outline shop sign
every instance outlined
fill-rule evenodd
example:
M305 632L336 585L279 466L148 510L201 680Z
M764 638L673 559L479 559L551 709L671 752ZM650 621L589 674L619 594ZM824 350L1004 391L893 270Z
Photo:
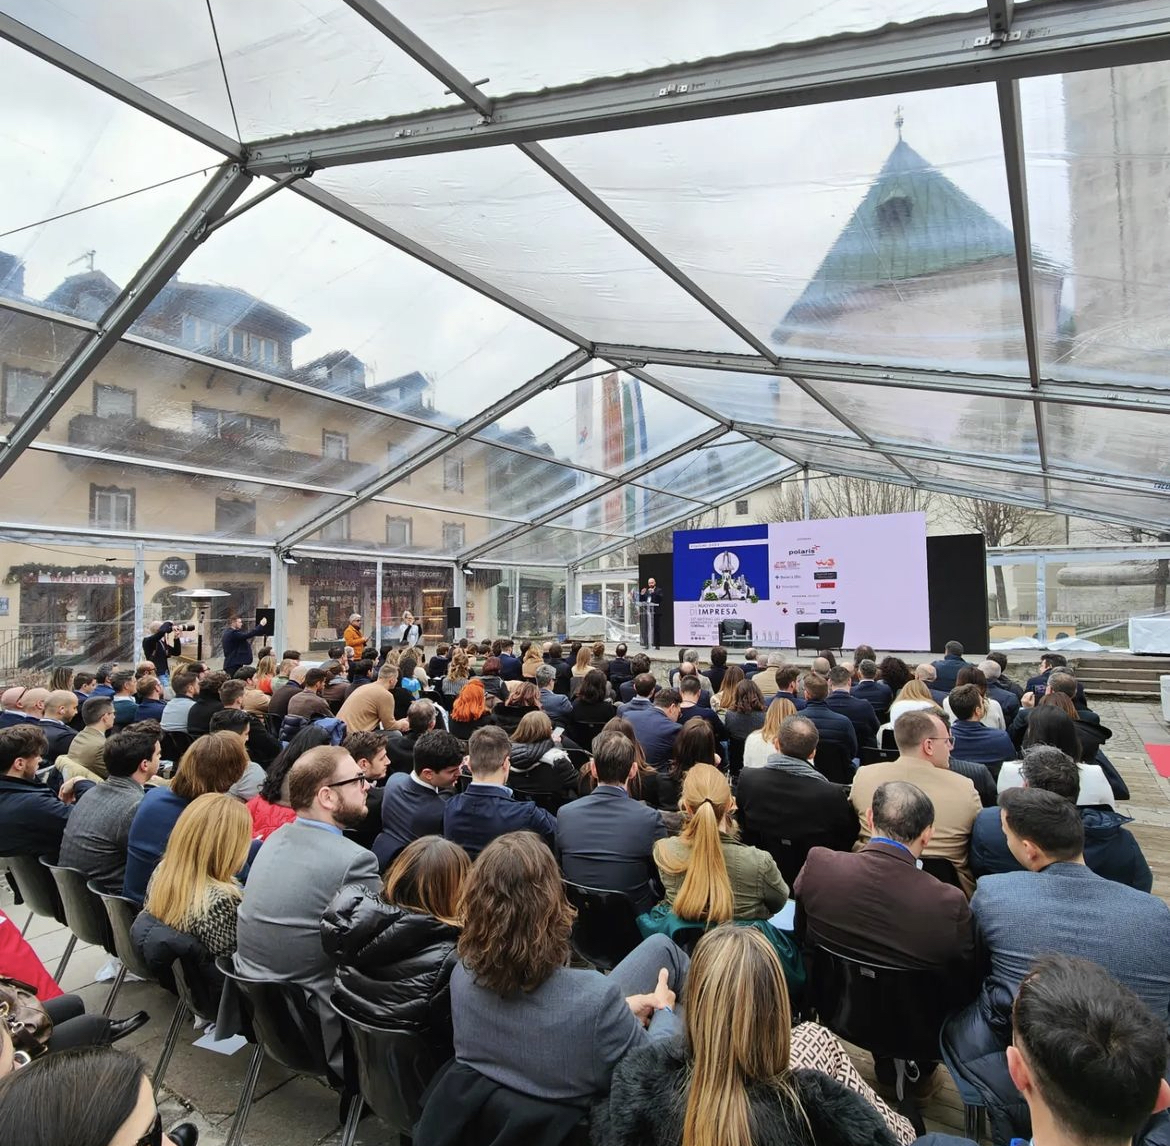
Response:
M41 571L36 576L36 583L43 584L72 584L95 585L117 585L120 579L117 575L104 573L77 573L73 572L61 573L50 573Z
M161 562L159 568L160 575L164 581L173 584L177 584L186 580L190 573L190 566L184 559L177 557L168 557Z

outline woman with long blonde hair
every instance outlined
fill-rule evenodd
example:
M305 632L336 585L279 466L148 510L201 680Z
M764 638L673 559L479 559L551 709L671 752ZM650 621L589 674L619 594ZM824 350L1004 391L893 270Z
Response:
M256 687L261 691L271 696L273 679L276 674L276 660L269 656L261 658L256 667Z
M722 925L700 938L690 965L684 1012L685 1040L657 1043L629 1054L617 1067L608 1099L594 1108L592 1141L597 1146L817 1146L893 1146L912 1142L915 1132L907 1120L891 1112L860 1079L836 1037L823 1028L807 1022L794 1030L783 967L771 944L756 930Z
M236 911L243 891L235 877L247 860L252 837L252 820L244 804L228 794L207 793L194 799L178 818L162 858L150 881L144 909L167 926L196 937L213 956L233 954L236 946Z
M892 726L900 716L906 712L926 709L939 706L937 700L933 697L926 684L915 678L907 682L898 692L890 709L888 722Z
M777 695L767 706L764 722L761 728L749 735L744 743L743 760L743 767L762 767L771 755L779 752L778 739L781 725L787 717L795 714L797 710L793 701Z
M442 694L448 696L457 696L461 691L471 676L470 664L466 650L456 647L452 653L446 676L441 684Z
M534 643L523 653L521 668L522 677L527 680L534 680L538 669L544 664L543 654L539 646Z
M735 806L727 778L711 764L697 763L685 774L679 803L684 825L679 837L661 839L654 844L653 855L666 892L666 902L679 919L708 925L737 920L767 920L782 908L788 899L789 890L771 854L739 842L734 818Z

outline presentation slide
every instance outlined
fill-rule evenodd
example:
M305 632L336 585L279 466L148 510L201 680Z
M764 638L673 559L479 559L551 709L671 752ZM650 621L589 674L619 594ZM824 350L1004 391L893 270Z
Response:
M825 519L678 532L673 537L675 642L705 646L717 644L720 620L738 618L751 622L755 644L766 647L795 647L795 624L833 619L845 623L845 648L861 642L888 649L924 649L930 646L925 514L910 513L857 518Z

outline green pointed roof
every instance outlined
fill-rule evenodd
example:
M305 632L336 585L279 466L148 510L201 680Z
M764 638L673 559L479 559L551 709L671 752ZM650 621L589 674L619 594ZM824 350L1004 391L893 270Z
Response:
M851 294L897 281L955 270L996 258L1015 258L1013 234L900 138L883 168L800 297L774 331L773 338L781 341L789 335L791 325L802 325L835 315Z

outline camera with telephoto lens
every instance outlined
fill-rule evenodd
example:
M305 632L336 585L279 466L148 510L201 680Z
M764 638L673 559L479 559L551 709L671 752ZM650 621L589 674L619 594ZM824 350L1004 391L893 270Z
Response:
M172 626L173 631L178 632L192 632L196 631L196 625L193 623L185 623L177 624L173 623Z

